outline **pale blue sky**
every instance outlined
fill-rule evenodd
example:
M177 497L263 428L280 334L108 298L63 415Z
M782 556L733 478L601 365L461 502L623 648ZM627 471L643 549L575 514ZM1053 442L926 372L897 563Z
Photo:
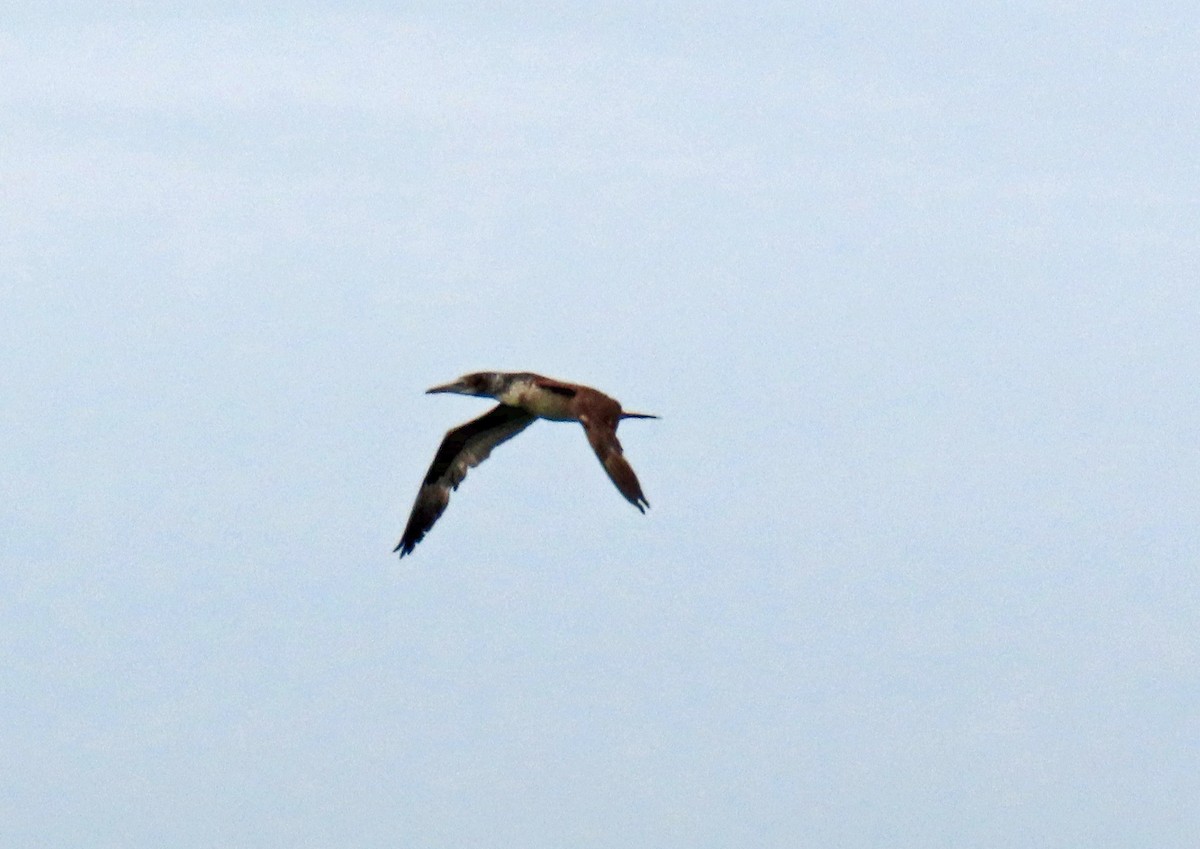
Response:
M356 4L264 13L225 3L108 14L92 4L11 11L0 25L0 412L6 425L0 461L0 844L16 847L1088 847L1190 849L1200 844L1200 402L1200 19L1189 4L874 4L827 10L784 4L418 4ZM576 426L540 422L472 473L431 535L402 563L390 553L440 435L487 404L421 392L474 369L531 370L592 384L662 421L626 423L620 434L653 507L643 518L613 491Z

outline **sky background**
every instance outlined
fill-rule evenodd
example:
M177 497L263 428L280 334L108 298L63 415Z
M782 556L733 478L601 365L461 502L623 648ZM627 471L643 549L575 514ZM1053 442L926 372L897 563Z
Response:
M17 6L0 20L0 835L5 847L1019 847L1191 849L1200 844L1200 402L1200 17L1185 3L722 4L720 3L299 4L261 11L236 3ZM442 433L488 408L478 399L422 395L426 387L483 370L529 370L593 385L661 421L625 423L620 437L654 508L642 517L614 491L575 425L538 423L473 471L430 536L402 563L390 553Z

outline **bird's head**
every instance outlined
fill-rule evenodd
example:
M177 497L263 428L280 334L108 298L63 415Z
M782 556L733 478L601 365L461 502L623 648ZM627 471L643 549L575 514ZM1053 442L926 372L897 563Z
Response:
M480 372L468 374L451 383L433 387L427 390L426 394L450 393L475 396L496 397L504 388L503 375L495 372Z

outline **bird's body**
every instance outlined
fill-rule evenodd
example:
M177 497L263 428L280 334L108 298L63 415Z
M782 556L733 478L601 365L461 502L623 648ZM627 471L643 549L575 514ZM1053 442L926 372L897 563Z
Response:
M467 375L453 383L431 388L427 393L453 393L495 398L500 403L487 413L447 432L419 491L403 535L395 550L403 557L411 552L441 515L448 503L449 493L461 483L468 469L480 464L497 445L513 437L538 418L556 421L577 421L584 427L588 440L617 489L642 512L649 504L632 469L624 458L615 432L622 418L658 418L651 415L623 411L619 402L593 388L561 381L531 373L482 372Z
M557 381L531 374L515 375L510 384L495 398L503 404L522 409L536 417L554 421L566 421L579 420L583 408L607 401L617 403L607 396L592 388Z

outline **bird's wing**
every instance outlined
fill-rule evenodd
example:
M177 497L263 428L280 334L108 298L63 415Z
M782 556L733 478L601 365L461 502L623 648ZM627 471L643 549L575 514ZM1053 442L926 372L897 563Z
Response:
M617 438L615 423L595 421L587 416L579 419L585 430L588 440L608 475L622 495L643 513L646 507L650 506L643 493L638 480L631 466L624 458L621 445Z
M456 489L465 477L468 470L482 463L496 446L518 434L530 424L535 417L516 407L500 404L482 416L461 425L447 432L424 479L415 501L403 535L396 548L402 557L411 552L443 513L448 503L451 489Z
M578 391L575 385L554 379L540 376L536 376L533 381L535 385L550 392L567 397L574 397Z

